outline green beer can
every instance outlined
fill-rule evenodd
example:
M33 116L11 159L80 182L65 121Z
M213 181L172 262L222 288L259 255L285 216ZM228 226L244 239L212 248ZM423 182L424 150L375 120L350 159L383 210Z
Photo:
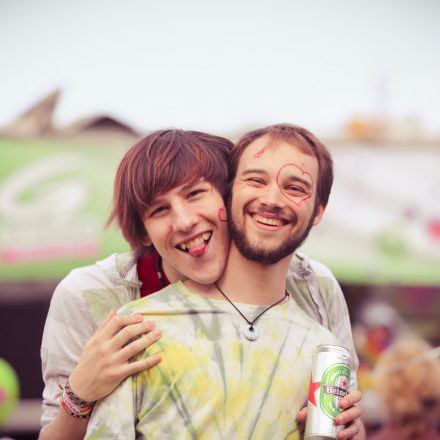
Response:
M349 364L350 358L350 354L348 349L344 347L335 345L319 345L314 353L312 361L312 369L309 388L309 397L307 407L307 418L305 432L305 439L310 440L319 440L336 439L338 433L344 426L335 426L334 419L341 411L338 405L340 398L344 397L348 394L348 390L350 377L350 369Z

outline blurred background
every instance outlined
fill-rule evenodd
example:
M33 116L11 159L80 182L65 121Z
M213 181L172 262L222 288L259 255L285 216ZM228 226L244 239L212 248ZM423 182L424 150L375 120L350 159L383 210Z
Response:
M400 338L418 337L436 348L440 345L440 62L438 47L440 39L440 4L437 0L399 1L306 0L140 1L86 1L42 0L35 2L0 0L0 359L0 434L17 439L35 438L39 429L42 384L39 352L44 321L54 287L73 268L129 248L115 228L103 229L109 210L114 172L125 150L149 130L170 127L208 131L236 140L246 130L278 122L290 122L305 126L321 138L334 155L336 178L326 215L301 250L329 266L342 285L351 314L354 336L361 362L359 378L363 395L364 421L370 434L387 423L380 393L374 388L373 371L382 354Z

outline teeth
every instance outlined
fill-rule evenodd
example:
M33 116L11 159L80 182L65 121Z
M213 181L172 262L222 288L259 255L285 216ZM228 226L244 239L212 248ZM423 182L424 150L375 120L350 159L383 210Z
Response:
M179 247L184 250L190 249L201 244L202 244L210 238L211 234L211 232L205 232L198 237L193 240L186 242L180 244Z
M255 217L254 217L256 221L261 223L273 226L282 226L282 221L278 219L268 218L264 217L260 215L255 215Z

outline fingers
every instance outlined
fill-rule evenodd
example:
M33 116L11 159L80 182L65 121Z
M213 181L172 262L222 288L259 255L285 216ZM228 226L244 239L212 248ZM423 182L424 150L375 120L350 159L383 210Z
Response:
M147 358L128 363L124 368L124 378L136 373L138 373L142 371L147 370L153 367L159 363L162 359L160 355L154 355Z
M150 332L155 328L155 322L147 320L139 323L127 325L118 331L114 336L111 341L111 346L115 349L121 348L126 344L132 339L142 335L142 334Z
M98 332L104 328L111 319L112 317L116 315L116 311L113 309L112 309L98 327L97 332Z
M115 314L110 319L100 332L105 339L110 339L116 334L123 328L129 325L139 323L143 321L143 316L139 314L135 314L126 316L122 316Z
M362 413L361 408L358 406L354 406L342 412L335 417L335 423L336 425L347 424L354 421L360 417Z
M340 440L344 440L351 439L357 435L360 431L360 423L358 418L356 421L346 428L342 430L338 433L337 438Z
M298 422L305 423L307 416L307 407L303 407L298 413L296 417L296 419Z
M119 351L118 356L119 360L123 362L127 361L131 358L139 353L144 350L158 340L161 336L161 331L155 329L144 335L141 337L136 339L128 344L122 349Z
M357 403L361 400L362 396L361 392L358 390L353 390L343 398L342 397L339 401L339 407L342 409L346 409L352 406Z

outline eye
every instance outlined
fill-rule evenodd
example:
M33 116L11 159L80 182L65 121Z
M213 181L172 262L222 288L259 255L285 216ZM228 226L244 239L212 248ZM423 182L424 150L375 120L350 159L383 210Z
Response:
M259 177L251 177L247 179L246 178L246 182L251 183L249 184L259 185L263 185L265 183L263 179Z
M302 195L308 194L308 191L304 188L300 186L296 185L290 185L285 188L285 191L290 192L288 193Z
M156 217L161 215L168 211L168 206L164 205L161 205L154 208L149 212L149 216L152 217Z

